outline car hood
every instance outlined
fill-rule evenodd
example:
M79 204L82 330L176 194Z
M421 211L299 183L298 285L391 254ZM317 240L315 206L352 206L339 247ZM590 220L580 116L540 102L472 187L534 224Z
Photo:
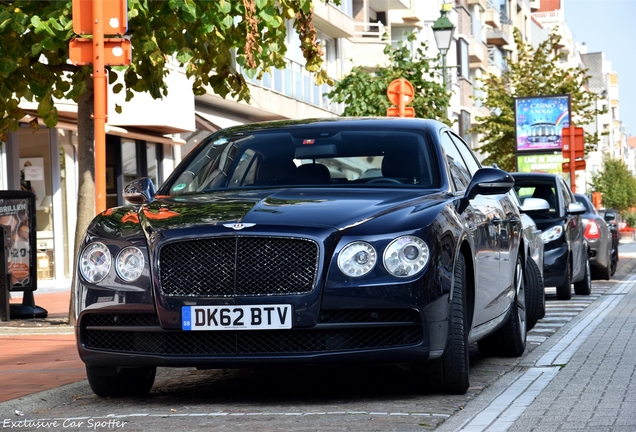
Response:
M142 205L137 212L140 223L146 232L167 231L177 229L231 224L235 229L257 225L261 228L268 226L279 230L283 227L329 227L340 230L359 225L387 214L411 208L419 211L440 203L441 193L426 194L421 190L376 189L372 190L356 189L296 189L287 189L229 192L172 197L159 197L151 203Z

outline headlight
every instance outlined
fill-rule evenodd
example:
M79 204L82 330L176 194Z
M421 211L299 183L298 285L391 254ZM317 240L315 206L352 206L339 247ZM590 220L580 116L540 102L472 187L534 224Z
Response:
M377 255L375 249L369 243L358 241L347 244L338 255L338 267L345 275L353 277L360 277L365 275L373 269L377 260Z
M387 271L394 276L399 277L407 277L415 275L424 269L429 259L429 249L425 242L419 238L414 236L404 236L396 239L389 244L384 253L383 260Z
M563 232L563 227L559 225L550 228L542 232L542 239L544 244L555 240L561 237L561 236Z
M86 247L80 255L79 264L81 274L88 282L95 283L101 282L109 273L111 266L111 255L109 250L103 243L95 242Z
M145 260L142 252L138 248L130 246L132 247L127 247L121 250L116 259L116 271L120 278L127 282L131 282L139 278L144 270Z

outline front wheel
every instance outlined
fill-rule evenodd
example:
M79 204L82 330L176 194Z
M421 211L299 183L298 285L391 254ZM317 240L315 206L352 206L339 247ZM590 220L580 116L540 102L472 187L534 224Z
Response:
M117 367L105 367L86 365L87 378L90 386L94 393L99 396L106 397L139 396L147 394L151 389L154 383L156 372L156 367L123 368Z
M532 329L536 325L537 321L545 316L545 292L543 280L539 267L532 258L527 258L526 263L526 270L525 274L526 278L525 293L526 291L527 327L528 331Z
M574 283L574 290L577 295L590 295L591 291L591 280L589 259L586 257L585 264L585 272L583 280Z
M469 386L469 353L467 319L467 309L465 297L466 293L466 268L464 256L459 252L454 273L454 283L448 321L448 333L446 347L444 353L434 369L428 376L434 389L449 394L465 394Z

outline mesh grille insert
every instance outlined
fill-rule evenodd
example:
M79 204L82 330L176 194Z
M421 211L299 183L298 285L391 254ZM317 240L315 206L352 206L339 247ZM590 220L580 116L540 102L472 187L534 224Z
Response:
M162 293L167 296L191 296L210 297L300 294L310 292L315 284L318 261L319 246L313 241L304 239L267 237L239 237L209 238L168 243L160 249L160 283Z

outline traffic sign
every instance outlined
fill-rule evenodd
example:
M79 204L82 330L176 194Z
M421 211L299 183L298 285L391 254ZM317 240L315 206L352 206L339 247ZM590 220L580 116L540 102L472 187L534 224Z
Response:
M120 66L130 64L132 55L131 41L121 38L104 38L104 66ZM84 38L74 38L70 40L69 49L69 58L72 64L81 66L85 65L89 65L93 63L94 56L92 39Z
M389 107L388 109L387 107L387 112L386 116L389 117L402 117L400 114L400 110L399 107ZM415 111L413 107L403 107L404 113L403 117L409 117L411 118L415 117Z
M575 160L574 170L585 170L586 168L586 161L582 159L577 159L579 160ZM562 164L562 168L563 172L569 172L571 168L570 167L570 162L563 162Z
M583 158L585 149L584 136L584 129L581 127L575 127L571 128L562 128L562 149L563 157L567 159L578 158ZM571 151L571 145L575 146L574 147L574 156L572 156ZM573 128L574 135L572 138L570 133Z
M405 105L409 104L413 99L415 94L415 90L413 84L409 81L403 78L399 78L392 81L389 85L387 89L387 96L390 102L394 105L399 106L402 101Z
M105 35L122 35L126 33L128 24L127 19L127 0L101 0L103 13L103 31ZM93 34L93 0L72 0L72 5L73 29L76 34L83 35L88 35Z

